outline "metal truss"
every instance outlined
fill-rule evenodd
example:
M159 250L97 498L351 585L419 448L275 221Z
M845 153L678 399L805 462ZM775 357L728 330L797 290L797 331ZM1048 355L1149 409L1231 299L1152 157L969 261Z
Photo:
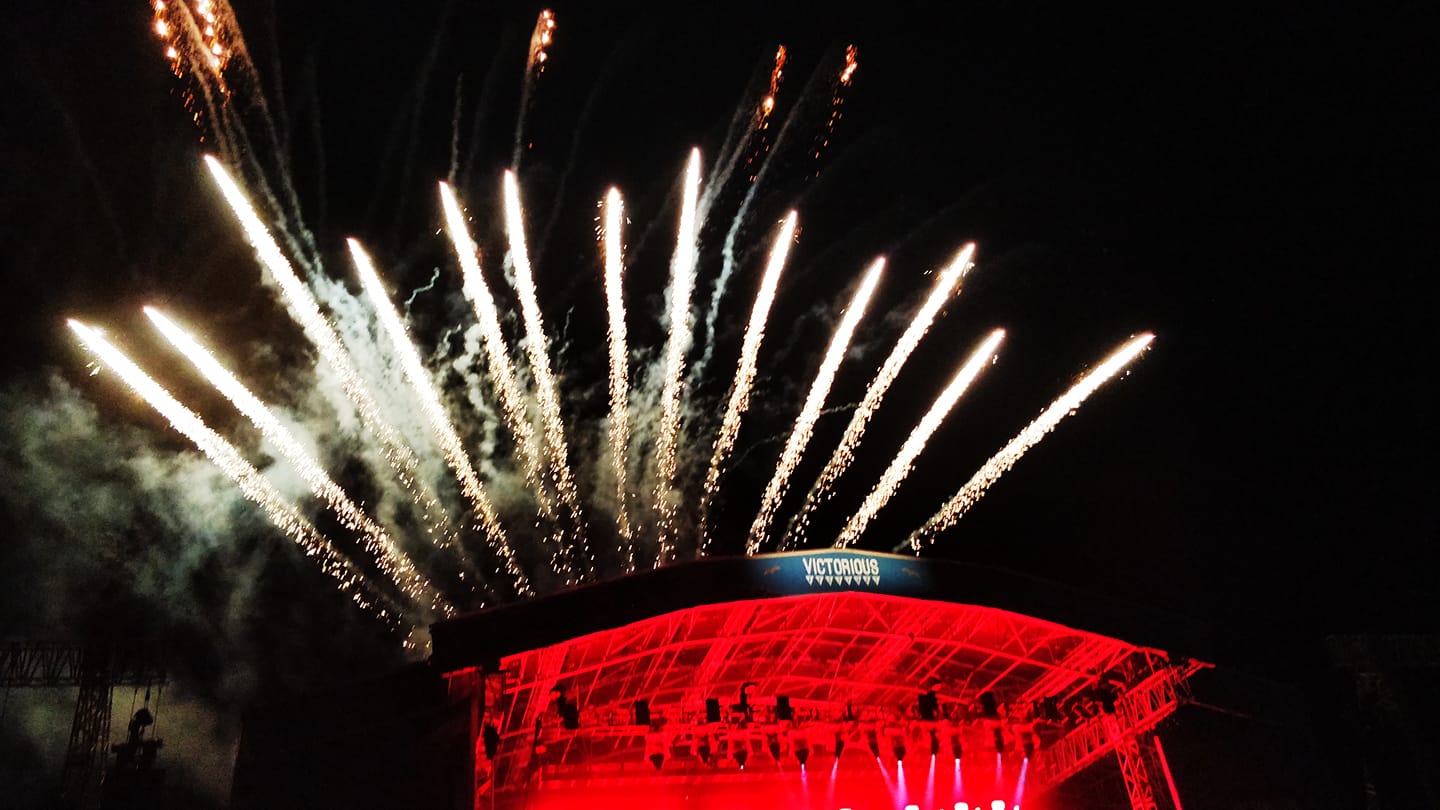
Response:
M99 668L112 686L141 686L165 682L165 660L163 646L154 642L141 642L107 645L83 645L61 642L37 641L10 641L0 647L0 688L53 687L76 687L81 685L92 670Z
M111 724L111 702L115 686L149 686L167 682L163 645L153 642L101 645L83 645L60 642L32 641L12 641L0 646L0 688L78 688L79 692L62 775L60 808L79 808L92 806L98 798L100 776L105 764Z
M1138 761L1133 746L1139 738L1176 710L1188 694L1187 679L1205 665L1194 661L1186 661L1179 665L1162 667L1118 697L1113 714L1101 714L1037 753L1030 772L1030 788L1038 793L1052 788L1115 750L1119 755L1123 772L1128 767L1126 782L1128 789Z
M1030 788L1039 792L1061 782L1123 743L1128 746L1174 708L1195 665L1173 667L1163 653L997 609L867 593L837 592L699 606L511 656L499 663L504 687L481 707L483 718L471 726L494 724L500 736L493 772L508 775L499 790L517 789L535 779L595 776L614 768L645 771L651 751L667 751L667 773L707 773L706 765L744 749L750 753L750 769L782 766L797 747L828 751L837 738L862 751L871 732L880 736L885 751L902 739L918 752L936 735L950 752L952 737L968 750L996 751L1002 726L1006 745L1039 746L1030 764ZM1068 722L1036 723L1033 714L1041 698L1064 702L1081 697L1102 677L1136 684L1118 699L1115 716L1087 722L1067 733ZM565 729L551 699L560 691L580 709L580 729ZM919 718L916 699L936 684L942 715L932 722ZM1000 719L980 719L977 698L987 691L1011 712ZM635 723L635 701L646 701L652 725ZM706 722L706 699L720 701L721 722ZM782 721L776 708L781 696L787 699L794 718Z

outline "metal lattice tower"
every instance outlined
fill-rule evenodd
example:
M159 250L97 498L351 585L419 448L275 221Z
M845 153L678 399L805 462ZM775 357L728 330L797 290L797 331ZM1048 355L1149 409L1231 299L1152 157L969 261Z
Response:
M108 645L84 645L61 642L29 641L12 641L0 647L0 688L78 688L79 693L62 775L60 808L92 808L99 799L100 780L106 760L106 749L109 743L113 689L118 686L148 686L165 684L166 670L163 646L154 642L138 642Z

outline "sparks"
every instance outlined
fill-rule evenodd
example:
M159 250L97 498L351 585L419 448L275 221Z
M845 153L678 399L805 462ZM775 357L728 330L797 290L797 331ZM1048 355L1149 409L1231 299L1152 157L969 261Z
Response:
M785 219L774 243L746 329L736 372L705 480L699 510L701 551L707 551L712 541L708 533L708 509L719 491L719 484L724 465L736 442L741 420L749 405L750 395L758 366L758 353L764 338L766 324L790 247L793 242L798 215L792 210Z
M394 543L385 530L373 521L324 470L318 461L281 422L271 409L257 397L192 336L155 308L146 306L143 311L171 345L181 352L213 386L259 429L261 435L273 444L310 487L312 493L330 506L346 527L359 533L366 548L374 557L378 567L415 603L446 616L453 615L453 608L416 570L410 559Z
M685 356L691 345L690 301L695 279L697 240L696 210L700 183L700 151L692 149L687 165L668 303L669 331L666 347L661 405L662 409L656 444L656 479L655 502L658 513L658 551L655 563L657 567L674 558L675 515L679 505L673 482L676 474Z
M848 547L856 542L877 514L890 500L913 468L913 464L935 431L956 403L983 370L991 363L1004 336L1004 330L996 329L987 338L968 358L914 429L861 506L852 516L835 542L836 547Z
M527 594L532 592L527 579L500 524L498 516L471 462L442 405L419 355L384 288L370 258L356 239L348 239L347 243L362 283L381 325L398 355L406 378L427 419L447 462L454 473L463 493L478 517L483 531L498 554L520 593Z
M248 238L271 277L280 288L289 311L341 382L343 389L367 428L381 443L385 458L419 510L430 539L439 546L448 548L456 544L452 533L444 528L449 521L435 494L419 476L416 458L397 432L381 415L378 407L331 323L323 315L311 291L298 276L238 186L215 157L207 155L205 161L231 209L240 221Z
M936 535L953 525L984 495L988 488L1016 463L1032 447L1037 444L1103 384L1121 371L1147 349L1154 339L1153 333L1143 333L1124 344L1083 377L981 467L961 489L933 516L906 540L893 549L898 552L908 546L917 553L927 544L933 543Z
M507 170L504 175L505 216L512 260L515 270L515 286L521 305L529 361L536 385L536 395L544 431L545 444L549 452L551 480L568 511L580 544L578 551L588 572L593 574L594 561L585 542L584 521L570 463L556 383L552 373L547 338L538 302L525 240L523 211L519 196L518 182L514 172ZM570 569L570 585L577 581L579 572Z
M957 290L960 283L972 266L974 243L965 245L956 257L938 276L927 299L916 313L875 376L853 414L840 441L823 470L814 483L799 513L792 520L781 548L793 548L805 542L809 521L813 511L827 501L833 492L832 486L849 468L867 427L908 359L932 325L937 314Z
M236 448L206 425L198 415L184 406L93 328L71 318L67 324L86 348L93 352L136 393L165 418L238 486L247 499L259 506L276 527L288 536L335 582L337 588L359 606L389 626L413 629L413 625L390 599L370 586L364 575L279 493L269 481L244 459Z
M629 496L627 481L629 430L627 326L622 287L623 257L622 229L623 217L623 203L619 190L613 187L608 190L603 207L604 284L607 306L608 324L610 412L608 434L616 493L616 519L623 546L622 553L626 572L635 570L634 551L628 504Z
M847 351L851 339L883 272L885 261L882 257L873 262L851 300L841 324L837 327L799 415L793 427L778 465L763 495L761 505L750 529L746 553L752 555L757 553L766 539L780 501L784 496L792 473L799 463L810 440L834 378Z
M461 267L463 295L470 301L479 322L489 375L499 397L504 420L513 437L520 466L526 481L535 496L543 517L551 521L555 519L553 500L542 476L536 437L527 412L527 406L516 377L493 297L484 279L479 260L479 249L471 237L460 205L449 185L442 182L439 186L446 227Z

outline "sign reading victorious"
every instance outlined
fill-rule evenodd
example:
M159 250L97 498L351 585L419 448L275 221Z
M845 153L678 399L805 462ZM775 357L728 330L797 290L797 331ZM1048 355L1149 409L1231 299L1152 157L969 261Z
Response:
M769 587L785 593L804 593L833 590L848 590L900 594L911 594L925 589L926 579L922 565L912 558L852 551L829 550L770 555L753 559L758 579Z

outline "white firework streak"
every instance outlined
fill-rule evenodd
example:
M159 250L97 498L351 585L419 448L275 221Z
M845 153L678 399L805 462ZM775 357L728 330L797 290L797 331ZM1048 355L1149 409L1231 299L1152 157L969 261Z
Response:
M608 342L610 365L609 379L610 411L608 437L616 486L616 518L619 532L624 545L625 571L634 571L635 565L632 531L629 518L627 474L629 436L628 403L628 372L627 329L622 287L623 257L622 227L623 219L623 202L618 189L612 187L606 194L603 216L604 280L609 326Z
M766 539L777 509L786 492L790 477L799 463L810 440L832 383L858 324L883 272L885 261L882 257L872 263L861 285L854 294L843 319L834 334L799 415L796 420L776 470L766 489L759 509L750 530L746 551L747 555L755 555Z
M785 219L773 245L744 335L739 361L720 429L717 436L702 492L699 511L701 554L706 553L711 543L708 524L709 507L718 493L723 467L735 445L742 418L747 409L757 370L758 355L764 336L769 313L797 226L797 213L791 210Z
M656 567L674 559L675 516L678 506L674 483L676 472L681 413L685 356L691 345L691 327L690 304L695 278L698 231L696 214L700 182L700 152L697 148L692 150L687 164L677 236L676 250L672 262L672 277L668 302L669 332L666 348L661 403L662 409L656 444L656 475L655 504L659 513Z
M328 575L335 580L337 588L359 606L389 626L413 629L413 625L389 597L375 589L368 579L305 518L296 511L263 475L244 459L236 448L206 425L201 418L178 401L93 328L73 319L67 324L86 347L93 352L148 404L168 420L173 427L197 446L207 458L235 482L245 496L262 509L273 524L287 535Z
M915 460L958 400L995 356L997 349L1005 334L1003 329L995 329L970 356L913 430L862 505L851 517L833 545L843 548L854 544L877 514L890 500L913 468Z
M380 440L385 458L419 510L430 539L442 548L454 547L456 543L451 531L441 528L449 525L448 517L435 494L419 476L417 460L398 432L382 418L378 407L331 323L325 318L308 286L299 278L241 190L216 158L207 154L204 160L264 266L281 289L289 311L318 350L322 358L338 376L346 393L368 430Z
M400 360L406 377L464 494L521 595L532 593L527 579L506 537L494 508L434 388L433 383L388 296L370 258L356 239L348 239L348 246L366 292Z
M936 535L953 525L977 502L982 498L990 486L1015 464L1030 448L1037 444L1103 384L1121 371L1140 355L1153 342L1155 335L1147 332L1132 339L1117 349L1054 402L981 467L961 489L933 516L903 542L892 549L897 552L908 546L918 554L924 544L933 543Z
M546 336L525 241L523 216L516 174L507 169L503 180L506 221L512 260L515 270L515 282L526 332L527 353L536 385L536 395L549 454L551 479L570 514L573 529L580 544L580 554L590 574L594 574L594 561L585 539L583 515L570 463L556 383L552 372ZM578 572L567 570L567 585L577 581ZM570 568L569 560L561 563Z
M952 262L940 273L929 295L893 348L867 389L860 404L855 410L838 445L821 473L813 484L801 509L791 521L780 548L787 549L804 544L811 514L830 498L834 483L848 470L867 427L904 365L929 329L940 310L951 297L970 268L975 248L974 243L965 245Z
M415 568L408 556L396 546L385 530L373 521L325 471L318 461L281 422L269 407L257 397L188 333L155 308L146 306L143 310L164 337L192 363L210 383L259 429L308 484L312 493L330 506L345 527L360 534L366 550L373 555L379 568L415 603L443 616L453 615L454 609Z
M480 267L478 247L470 236L461 207L450 186L443 182L439 186L447 230L461 267L463 293L471 303L480 325L489 373L500 400L502 413L515 441L516 451L525 480L535 494L542 516L554 520L554 505L549 491L542 478L534 431L527 413L526 403L517 381L494 301Z

